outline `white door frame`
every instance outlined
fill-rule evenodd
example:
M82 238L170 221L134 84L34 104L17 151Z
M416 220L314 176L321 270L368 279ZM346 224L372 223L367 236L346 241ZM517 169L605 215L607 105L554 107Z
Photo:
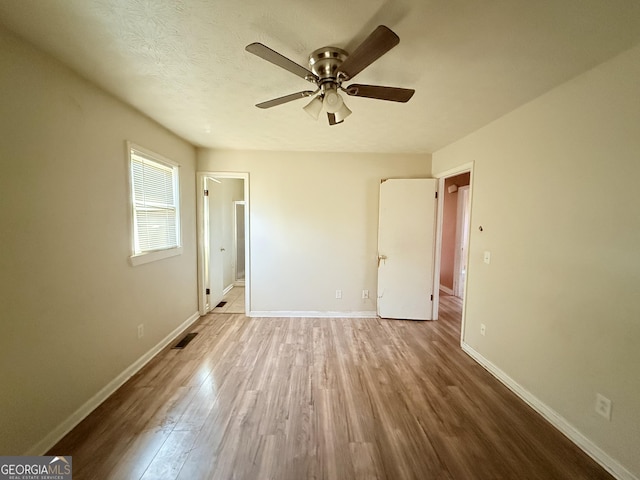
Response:
M245 315L249 316L251 303L250 286L251 281L250 268L250 224L249 219L250 215L249 188L249 173L245 172L231 172L201 171L196 173L196 179L197 185L196 189L197 241L198 292L198 307L200 315L205 315L211 307L207 305L206 294L206 278L208 251L209 247L205 241L209 226L209 220L205 215L204 193L205 177L236 179L244 179L245 224Z
M465 264L464 258L461 254L463 247L465 252L465 257L468 249L469 219L468 213L469 189L469 185L457 187L458 196L456 218L456 232L455 241L454 264L453 289L453 295L464 298L464 285L460 285L460 278L462 274L462 269ZM467 235L465 239L465 231Z
M243 220L246 219L246 203L243 199L242 201L234 201L234 210L233 214L234 220L234 232L233 255L233 280L234 286L245 286L245 280L239 281L237 277L238 277L238 234L238 217L237 210L239 205L244 206L243 213L244 211ZM245 248L247 243L245 234ZM246 269L245 272L246 275Z
M434 320L438 318L439 294L439 290L440 278L441 259L442 249L442 240L443 218L444 214L442 197L445 190L444 186L446 179L464 173L470 172L469 197L469 208L470 212L469 219L471 223L471 214L473 202L473 171L474 163L470 162L440 173L433 176L439 180L438 187L438 191L439 201L437 203L436 237L434 275L434 291L433 316ZM460 340L461 344L464 337L466 304L466 294L463 299L462 313L461 332ZM464 289L466 293L466 287L469 275L467 270ZM467 265L469 254L467 249L466 257Z

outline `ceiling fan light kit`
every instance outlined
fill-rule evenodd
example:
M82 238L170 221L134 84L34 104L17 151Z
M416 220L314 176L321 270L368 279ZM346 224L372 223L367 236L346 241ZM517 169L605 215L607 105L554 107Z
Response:
M269 108L301 98L315 96L303 109L313 118L317 120L322 110L326 111L329 124L334 125L341 123L352 113L344 102L339 90L350 96L354 96L405 103L412 97L415 91L411 89L370 85L353 84L343 88L342 83L351 79L399 43L399 37L386 26L380 25L361 43L351 55L341 49L334 47L325 47L315 50L309 57L309 70L260 43L253 43L245 47L247 51L316 85L316 90L306 90L257 104L258 108Z
M324 107L328 113L333 113L337 112L344 103L341 96L337 92L336 88L328 88L325 90L323 103Z
M312 98L312 100L303 108L314 120L318 119L323 107L323 102L319 96Z
M336 121L336 123L340 123L350 115L352 114L352 111L343 103L341 108L337 111L334 114Z

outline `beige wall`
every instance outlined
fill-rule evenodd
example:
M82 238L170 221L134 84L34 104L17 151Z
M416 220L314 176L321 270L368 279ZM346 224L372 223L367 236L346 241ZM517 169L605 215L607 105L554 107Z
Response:
M376 304L378 187L380 179L390 177L427 177L431 167L429 155L365 154L290 152L224 151L199 150L198 169L202 171L227 171L250 172L251 306L254 312L373 312ZM362 289L370 290L370 299L362 300ZM342 300L335 299L336 289L342 290Z
M640 46L570 81L469 136L433 154L433 174L470 161L475 161L468 285L467 289L465 342L562 417L607 454L640 478L640 347L640 189L636 186L640 177ZM610 423L594 412L596 391L613 400L613 416ZM483 264L483 251L491 251L491 265ZM480 323L486 324L486 336L480 336Z
M197 310L195 226L195 149L145 117L81 79L51 59L0 29L0 159L2 163L0 225L0 297L1 311L0 330L0 455L21 454L31 450L87 401ZM125 156L125 140L129 140L181 163L183 255L135 267L129 266L130 240L128 174ZM137 324L145 323L145 337L137 340Z

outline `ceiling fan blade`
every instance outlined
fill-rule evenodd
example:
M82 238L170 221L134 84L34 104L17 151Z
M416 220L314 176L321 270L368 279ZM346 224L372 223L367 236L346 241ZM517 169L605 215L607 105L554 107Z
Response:
M401 22L404 18L408 16L413 8L409 4L411 0L383 0L383 3L367 21L349 43L344 47L347 52L353 52L361 41L367 37L378 25L385 25L392 29Z
M291 94L281 97L267 101L256 104L256 107L264 109L269 108L283 104L295 100L302 98L308 97L314 94L315 92L308 90Z
M345 120L336 121L336 115L333 113L327 113L329 125L331 126L339 124L343 122Z
M245 49L249 52L300 77L313 83L317 83L318 77L307 69L266 46L257 42L247 45Z
M356 84L352 84L344 89L348 95L353 96L364 97L383 100L399 102L405 103L412 97L416 90L403 88L380 86Z
M383 25L379 25L356 49L340 66L338 70L344 74L348 80L352 78L399 43L399 37L387 27Z

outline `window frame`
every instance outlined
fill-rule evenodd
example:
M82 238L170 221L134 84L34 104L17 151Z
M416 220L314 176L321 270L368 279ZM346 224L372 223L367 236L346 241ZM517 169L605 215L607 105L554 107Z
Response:
M130 225L130 251L129 262L132 266L136 266L183 254L181 224L181 211L180 164L163 156L136 144L130 141L126 141L126 152L129 187L128 195L129 199ZM133 169L134 155L166 167L173 169L173 182L176 216L176 246L154 250L137 251L136 246L137 242L136 207L134 187Z

